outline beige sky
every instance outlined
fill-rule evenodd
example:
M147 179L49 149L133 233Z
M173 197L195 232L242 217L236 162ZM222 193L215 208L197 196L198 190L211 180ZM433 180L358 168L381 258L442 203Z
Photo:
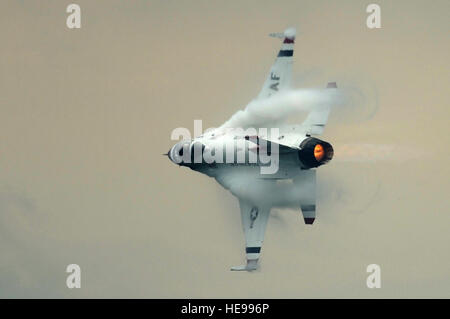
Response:
M382 29L370 30L365 26L367 1L78 1L82 11L82 29L70 31L65 25L67 1L1 1L0 8L0 297L105 297L190 298L413 297L450 297L449 208L449 84L448 1L376 1L381 7ZM213 180L187 169L179 168L162 156L174 143L169 136L174 127L193 128L193 119L202 119L205 127L218 126L257 95L280 44L266 34L297 26L298 33L294 59L294 78L298 86L323 86L329 81L337 81L340 86L356 87L363 97L352 114L334 115L323 137L334 145L337 157L319 171L318 215L314 227L306 227L296 211L275 211L268 226L259 273L231 273L229 267L243 262L244 244L237 201ZM343 161L348 145L370 145L375 151L387 144L400 154L379 160ZM74 262L82 268L82 289L67 290L65 267ZM382 271L382 289L371 290L366 287L366 265L378 263Z

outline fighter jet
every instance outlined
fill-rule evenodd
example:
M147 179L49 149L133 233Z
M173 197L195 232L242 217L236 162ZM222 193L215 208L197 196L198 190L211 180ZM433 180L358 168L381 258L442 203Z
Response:
M268 130L252 130L240 128L220 128L209 131L191 140L183 140L174 145L167 154L170 160L175 163L214 178L225 188L238 198L240 207L242 225L245 237L246 264L232 268L235 271L252 271L257 269L265 232L271 209L284 201L284 197L295 198L306 225L313 225L316 215L316 169L333 158L333 148L331 144L318 138L322 133L327 122L331 106L327 105L310 110L302 124L293 125L278 125L276 134ZM281 33L273 33L269 35L282 40L281 48L258 96L258 100L267 99L290 87L296 29L290 28ZM329 82L325 91L338 89L335 82Z

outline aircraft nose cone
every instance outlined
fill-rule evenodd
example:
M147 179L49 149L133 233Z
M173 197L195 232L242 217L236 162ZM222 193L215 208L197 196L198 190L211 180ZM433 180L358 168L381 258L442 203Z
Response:
M172 162L178 165L185 165L184 161L186 156L190 153L189 149L190 145L190 141L184 140L176 144L169 150L168 155L167 155ZM185 163L189 163L188 161Z
M163 156L167 156L169 159L170 160L172 161L172 159L170 155L170 153L171 149L169 149L167 153L162 154Z

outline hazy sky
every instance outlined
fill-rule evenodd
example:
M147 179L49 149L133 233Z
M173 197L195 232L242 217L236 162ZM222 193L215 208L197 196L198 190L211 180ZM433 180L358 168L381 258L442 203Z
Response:
M382 29L368 29L365 25L367 1L76 1L81 7L82 29L70 31L66 26L66 6L73 1L7 1L0 2L0 297L106 297L189 298L410 297L450 297L449 167L449 34L450 1L376 1L381 7ZM205 127L218 126L257 95L281 43L266 36L290 26L297 27L294 61L294 82L297 87L324 87L329 80L355 90L360 97L351 112L333 115L323 137L335 147L336 158L318 171L319 194L317 218L313 227L306 227L298 211L275 211L269 221L261 262L261 270L253 273L230 273L229 268L244 261L244 242L237 199L208 177L175 165L162 155L174 144L169 135L175 127L193 128L193 119L202 119ZM66 288L66 265L76 263L82 270L82 289ZM366 266L373 263L381 265L382 289L366 288Z

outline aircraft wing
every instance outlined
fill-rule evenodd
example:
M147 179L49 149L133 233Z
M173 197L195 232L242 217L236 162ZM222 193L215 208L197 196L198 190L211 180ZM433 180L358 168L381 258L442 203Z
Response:
M296 32L294 28L290 28L281 33L272 33L270 36L283 39L283 43L274 63L271 68L269 73L257 98L267 98L273 94L281 90L289 87L291 78L293 59L294 44Z
M235 171L224 171L216 177L217 182L239 199L242 227L244 232L245 238L246 264L242 266L232 267L231 270L236 271L249 271L257 269L258 260L259 258L271 207L268 202L261 202L260 194L269 191L274 184L273 181L258 180L259 170L252 171L247 169L248 168Z
M254 204L247 200L239 199L242 224L245 236L246 248L245 247L246 255L246 264L241 266L232 267L231 271L249 271L256 270L261 249L270 212L270 207L259 206Z
M270 213L272 207L259 201L257 205L251 200L238 197L241 215L242 228L243 228L245 239L246 265L232 267L231 271L251 271L257 269L258 263ZM313 225L316 215L316 170L304 170L293 181L299 191L298 196L301 211L306 225Z
M245 237L246 264L244 265L230 268L233 271L251 271L257 269L258 262L261 252L261 248L264 240L267 224L272 206L277 204L260 196L268 193L276 191L286 195L290 199L289 192L294 192L300 206L304 218L305 224L313 224L315 218L316 204L316 170L302 170L299 174L293 181L295 187L287 186L280 186L273 180L266 180L260 179L259 170L252 171L247 168L236 170L225 170L220 174L216 176L217 182L239 199L239 203L241 216L241 222Z

